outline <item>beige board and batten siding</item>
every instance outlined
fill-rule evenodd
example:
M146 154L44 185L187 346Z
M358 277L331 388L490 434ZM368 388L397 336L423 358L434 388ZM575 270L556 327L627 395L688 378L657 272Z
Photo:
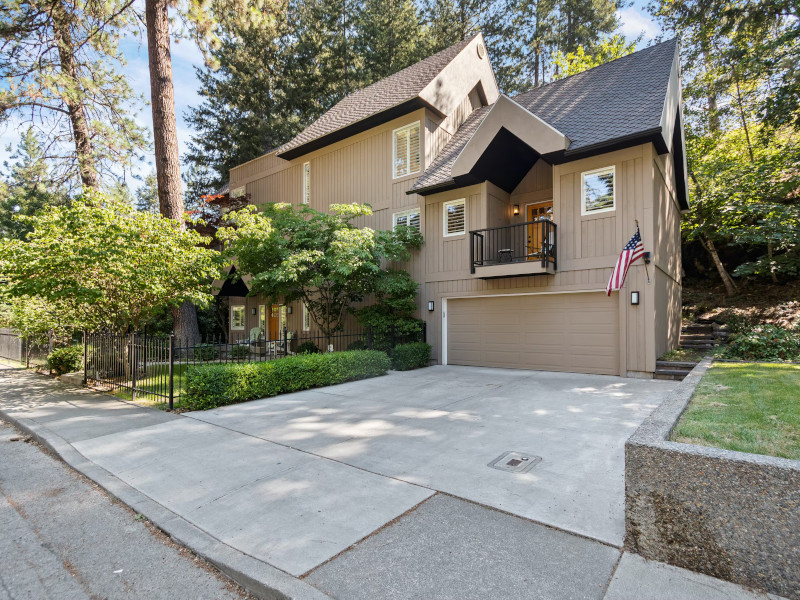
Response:
M619 355L615 365L620 375L653 373L656 359L655 302L655 285L651 265L649 284L642 261L631 267L624 290L607 298L603 291L622 248L635 231L638 219L646 250L652 251L657 227L653 197L658 186L654 183L651 166L654 153L650 143L552 167L554 219L558 227L558 272L554 275L482 280L472 279L469 270L468 233L464 240L442 237L442 202L466 196L468 230L483 228L488 218L482 208L490 205L488 198L492 191L487 184L431 195L426 198L426 218L427 274L423 291L427 299L436 300L436 312L428 315L429 339L435 344L435 358L442 362L442 299L448 299L448 304L459 298L485 297L509 294L557 294L557 301L577 314L587 301L595 303L602 314L616 310L615 333L604 332L609 337L603 351L613 347ZM613 212L581 216L580 176L582 172L614 165L616 176L616 207ZM524 222L522 198L545 200L550 192L545 185L532 183L546 181L545 164L536 163L536 173L530 173L510 196L510 202L521 204L519 222ZM630 306L630 290L640 291L640 306ZM674 292L667 307L675 313ZM666 337L666 330L657 334ZM512 317L509 322L519 322Z

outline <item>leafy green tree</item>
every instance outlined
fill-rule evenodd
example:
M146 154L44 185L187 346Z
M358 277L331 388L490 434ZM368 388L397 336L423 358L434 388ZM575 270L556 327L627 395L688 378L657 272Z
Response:
M146 212L159 213L159 206L157 180L154 173L150 173L145 178L142 186L138 188L135 194L135 200L134 204L137 210Z
M349 309L375 291L377 283L383 279L382 261L409 260L411 248L420 247L422 240L417 230L390 232L357 227L351 222L356 218L372 214L369 206L357 204L332 204L328 215L305 206L296 208L287 204L267 204L261 213L251 206L226 216L230 226L221 229L217 235L225 244L225 255L236 262L238 276L251 275L250 288L252 294L263 293L274 301L290 302L300 300L308 307L311 318L326 336L330 336L342 326Z
M196 232L181 228L180 224L156 214L137 211L129 204L87 190L67 206L48 207L38 215L21 218L33 229L26 241L5 239L0 242L0 279L4 281L3 294L7 297L27 297L38 298L68 315L70 324L76 328L108 328L118 331L139 327L143 320L155 315L166 306L174 307L188 301L205 306L214 298L210 293L210 281L220 273L218 252L203 247L203 238Z
M411 0L365 0L363 5L356 18L356 26L355 53L359 58L362 69L363 84L367 85L384 78L424 58L426 54L426 38L415 3Z
M0 326L13 329L23 338L29 342L27 346L28 351L35 345L45 345L52 340L56 346L69 344L74 328L70 320L68 311L62 306L50 303L37 296L22 296L5 297L0 304Z
M579 73L635 52L636 42L629 42L621 35L617 34L611 37L603 36L593 53L587 53L582 45L579 45L576 51L566 53L558 52L555 57L555 62L557 74L554 78L559 79Z
M48 206L65 204L68 200L67 196L58 190L58 186L54 180L40 144L32 128L28 128L22 135L15 151L11 156L14 163L5 162L4 180L0 184L0 237L23 239L30 230L29 226L16 217L20 216L30 216Z
M374 284L374 303L358 308L353 311L358 321L362 326L370 328L373 334L373 345L379 349L390 348L390 336L407 336L420 333L422 329L421 321L413 317L417 307L416 299L418 288L418 284L406 271L394 269L387 269L379 273Z
M5 83L0 91L0 122L15 118L35 127L46 142L46 157L54 164L59 182L99 188L104 178L116 178L120 171L130 170L133 159L147 146L144 131L136 122L133 107L138 100L125 77L118 72L126 65L117 43L122 31L132 23L131 0L111 0L104 2L53 0L42 3L25 0L7 0L0 11L0 75Z

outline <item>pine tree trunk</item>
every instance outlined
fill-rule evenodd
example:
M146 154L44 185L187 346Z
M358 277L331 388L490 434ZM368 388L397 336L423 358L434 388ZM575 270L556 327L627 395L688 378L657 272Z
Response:
M726 290L726 295L732 296L738 293L738 288L730 275L727 271L719 256L714 244L712 240L701 235L699 239L702 245L710 255L725 286Z
M79 97L66 95L64 99L71 125L82 186L97 189L99 185L91 140L91 136L84 106ZM74 54L74 45L70 31L71 19L60 0L53 4L53 10L52 17L56 43L58 48L60 67L63 74L73 81L76 88L80 89L79 74Z
M167 0L145 0L145 14L147 31L155 157L160 213L184 225L184 205L182 195L178 144L170 47L170 38ZM188 302L173 311L175 335L189 345L197 343L200 337L195 307Z

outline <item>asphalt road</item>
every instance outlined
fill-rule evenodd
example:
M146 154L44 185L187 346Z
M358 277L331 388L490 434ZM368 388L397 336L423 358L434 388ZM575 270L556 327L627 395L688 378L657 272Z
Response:
M106 494L91 482L45 452L14 428L0 420L0 600L51 599L63 600L82 599L234 599L249 598L244 591L187 551L173 543L144 519Z

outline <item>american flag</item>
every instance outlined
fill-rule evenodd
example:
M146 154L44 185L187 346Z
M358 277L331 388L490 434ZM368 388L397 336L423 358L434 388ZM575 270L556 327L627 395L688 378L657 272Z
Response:
M607 286L607 296L610 296L612 291L621 289L625 281L628 270L631 264L644 255L643 245L638 225L637 223L637 231L624 247L617 262Z

